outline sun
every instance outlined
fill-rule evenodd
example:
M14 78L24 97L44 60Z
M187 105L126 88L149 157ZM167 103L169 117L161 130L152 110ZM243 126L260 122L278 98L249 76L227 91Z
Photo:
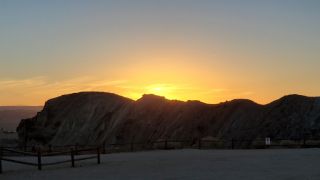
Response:
M153 91L159 92L163 89L160 87L156 87L152 89L155 90Z
M163 96L170 96L173 91L172 87L170 85L166 84L153 84L146 87L146 92L149 94L153 94Z

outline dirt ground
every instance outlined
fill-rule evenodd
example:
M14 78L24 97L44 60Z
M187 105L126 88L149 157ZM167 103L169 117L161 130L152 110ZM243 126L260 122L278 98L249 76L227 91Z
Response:
M170 150L109 154L102 156L102 164L97 165L95 160L84 161L76 163L77 168L71 168L69 163L56 166L44 167L43 171L39 171L34 167L14 164L7 162L2 163L4 172L0 177L1 180L10 179L32 179L37 180L50 179L59 180L70 179L153 179L206 179L229 180L249 179L256 180L320 180L320 149L275 149L253 150L207 150L185 149L183 150ZM43 161L48 162L60 159L68 159L70 156L60 156L58 157L46 157ZM28 157L14 157L17 159L23 159L35 162L36 159Z

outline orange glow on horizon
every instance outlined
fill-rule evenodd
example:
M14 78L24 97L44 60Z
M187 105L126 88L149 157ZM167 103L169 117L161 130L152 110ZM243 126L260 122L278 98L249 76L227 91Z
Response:
M298 93L305 94L306 89L298 89L294 91L285 90L281 91L271 88L267 89L262 86L255 86L255 77L245 73L240 74L236 72L226 70L217 66L207 67L196 61L200 57L192 54L184 54L168 52L166 56L159 54L128 54L124 58L137 63L126 66L115 68L115 70L106 72L100 71L92 73L92 76L80 76L76 78L63 79L59 81L49 79L46 77L38 77L26 79L10 79L0 80L0 91L3 96L0 96L1 105L43 105L47 100L61 95L83 91L96 91L111 92L136 100L142 97L143 94L153 94L166 97L167 99L187 101L188 100L198 100L207 103L213 104L240 98L250 99L258 103L266 104L284 95L292 93ZM224 57L215 56L214 58L220 61L226 61ZM308 95L312 95L311 91Z

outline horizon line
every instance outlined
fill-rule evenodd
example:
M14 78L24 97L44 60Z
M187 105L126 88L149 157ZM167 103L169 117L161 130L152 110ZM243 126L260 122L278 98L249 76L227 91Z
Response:
M112 94L123 97L129 99L133 101L138 101L138 100L143 98L143 96L147 95L151 95L163 98L167 100L174 101L188 102L189 101L197 101L206 104L212 105L219 104L236 100L248 100L254 102L255 104L262 105L266 105L283 98L289 96L300 96L308 98L320 98L320 96L311 96L293 93L291 94L284 95L271 101L267 103L257 103L256 101L246 98L236 98L229 100L221 101L217 103L210 103L204 102L200 100L194 99L183 100L167 98L166 96L159 95L150 93L142 94L140 98L136 99L136 100L113 92L103 91L78 91L80 92L75 92L71 93L63 94L50 98L45 101L43 105L0 105L0 107L44 107L47 101L49 101L49 100L63 96L74 94L83 93L101 93Z

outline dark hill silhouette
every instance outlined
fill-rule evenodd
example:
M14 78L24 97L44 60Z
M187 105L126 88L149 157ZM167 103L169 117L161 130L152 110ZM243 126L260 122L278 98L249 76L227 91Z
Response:
M239 99L217 104L207 104L197 101L186 101L168 100L163 97L152 95L145 95L136 101L115 94L99 92L83 92L61 96L47 101L43 109L36 117L23 120L17 129L21 139L23 139L25 126L28 124L30 130L29 137L32 141L45 144L62 145L79 143L80 144L120 143L125 142L129 142L133 139L140 142L167 138L176 139L193 139L201 137L214 137L226 139L252 140L267 137L286 139L320 138L320 98L295 95L286 96L266 105L261 105L249 100Z

